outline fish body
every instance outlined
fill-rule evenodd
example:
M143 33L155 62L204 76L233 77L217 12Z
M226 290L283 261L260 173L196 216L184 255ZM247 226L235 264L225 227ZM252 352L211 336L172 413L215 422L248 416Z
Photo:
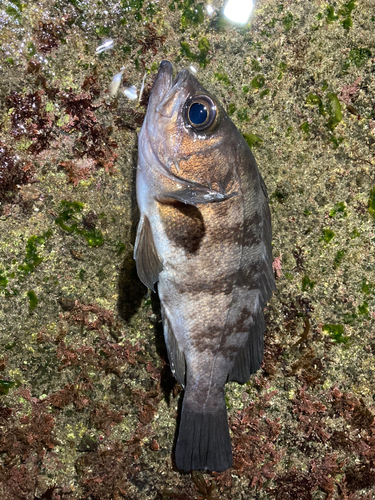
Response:
M173 67L168 61L163 61L153 86L144 123L139 135L139 156L137 172L137 199L141 215L134 251L138 274L141 281L153 290L157 281L161 305L164 334L171 368L174 376L185 389L175 457L177 467L182 470L225 470L233 464L224 393L225 383L230 379L244 384L260 366L263 357L264 307L274 288L274 279L272 270L271 225L266 188L248 145L215 98L186 70L181 71L173 82Z

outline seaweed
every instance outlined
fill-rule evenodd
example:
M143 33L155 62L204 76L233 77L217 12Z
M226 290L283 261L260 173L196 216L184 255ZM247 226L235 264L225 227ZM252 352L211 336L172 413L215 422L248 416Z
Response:
M74 138L73 153L78 158L88 157L93 159L98 167L104 167L107 172L114 173L114 166L117 156L113 151L118 145L111 138L111 127L105 127L98 122L95 111L103 105L103 103L93 103L100 92L96 75L92 74L85 79L81 87L83 92L77 94L71 90L58 92L58 96L69 118L68 124L62 125L62 129L70 134L74 133Z
M55 423L55 419L48 411L45 403L36 398L32 398L29 389L19 388L18 393L21 402L14 408L7 408L2 412L6 419L0 420L0 424L3 428L0 438L0 452L2 456L3 466L0 470L0 478L1 490L7 499L29 498L30 492L35 491L39 474L43 466L43 458L56 446L56 440L53 434Z
M265 481L276 476L277 465L284 453L276 448L276 442L280 432L281 426L278 419L272 420L264 417L265 410L271 405L271 400L278 391L268 391L257 403L253 403L237 413L230 421L230 427L232 431L233 468L240 477L245 477L249 482L249 487L261 487Z
M81 213L84 207L82 203L77 201L71 202L63 199L60 203L60 208L58 216L55 219L55 223L59 225L61 229L69 233L74 233L83 236L90 247L97 247L103 245L104 239L102 232L96 228L97 217L92 210L84 217L82 219L82 224L84 228L80 227L80 223L77 217L77 215Z
M12 149L2 142L0 140L0 211L4 210L4 205L13 202L18 196L18 186L27 184L35 180L34 175L34 170L29 162L27 163L23 163Z
M35 31L36 35L36 41L38 48L43 54L47 54L58 47L63 37L64 29L62 25L53 23L52 21L48 22L39 21L38 27Z
M44 100L45 90L40 90L33 92L24 94L14 91L6 97L6 102L11 119L11 129L10 133L16 140L25 139L31 142L27 147L28 152L37 154L49 147L51 140L55 138L56 134L54 127L56 119L54 114L46 111Z
M144 38L138 39L138 43L142 46L141 47L142 54L146 54L148 51L152 51L153 55L155 56L163 45L166 39L166 35L158 35L157 32L156 25L148 23L146 26L147 34Z

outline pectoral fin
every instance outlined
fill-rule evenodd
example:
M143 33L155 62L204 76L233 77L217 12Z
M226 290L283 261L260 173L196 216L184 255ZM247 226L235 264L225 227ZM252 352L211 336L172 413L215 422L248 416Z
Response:
M162 260L155 246L150 224L149 220L146 216L142 216L138 228L134 251L134 258L136 262L137 273L140 280L155 293L154 284L158 281L158 277L163 268Z
M211 203L224 201L236 195L238 193L233 193L229 194L221 193L213 190L193 186L169 192L165 192L158 196L157 200L161 203L172 203L176 201L181 202L188 205L198 206L198 205Z

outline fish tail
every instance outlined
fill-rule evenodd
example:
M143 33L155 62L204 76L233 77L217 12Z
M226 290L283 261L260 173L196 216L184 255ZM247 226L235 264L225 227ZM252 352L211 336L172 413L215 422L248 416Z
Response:
M186 393L185 395L182 407L181 418L177 443L175 453L175 459L177 468L186 472L193 470L197 470L224 471L232 466L232 453L224 394L221 395L222 400L222 404L218 405L208 411L203 409L197 408L197 403L190 401Z

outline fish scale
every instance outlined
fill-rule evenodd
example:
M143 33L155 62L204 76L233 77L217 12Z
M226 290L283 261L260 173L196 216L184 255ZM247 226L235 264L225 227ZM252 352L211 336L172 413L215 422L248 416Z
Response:
M175 458L177 467L182 470L225 470L233 464L224 393L225 384L229 380L245 383L260 366L263 357L264 307L275 286L272 268L271 225L266 188L248 145L215 98L185 69L172 82L173 68L169 61L162 61L152 89L145 120L139 135L139 156L137 172L137 199L141 215L134 252L139 278L153 290L157 281L162 313L164 333L172 373L184 388L184 392ZM189 112L194 104L194 114Z

